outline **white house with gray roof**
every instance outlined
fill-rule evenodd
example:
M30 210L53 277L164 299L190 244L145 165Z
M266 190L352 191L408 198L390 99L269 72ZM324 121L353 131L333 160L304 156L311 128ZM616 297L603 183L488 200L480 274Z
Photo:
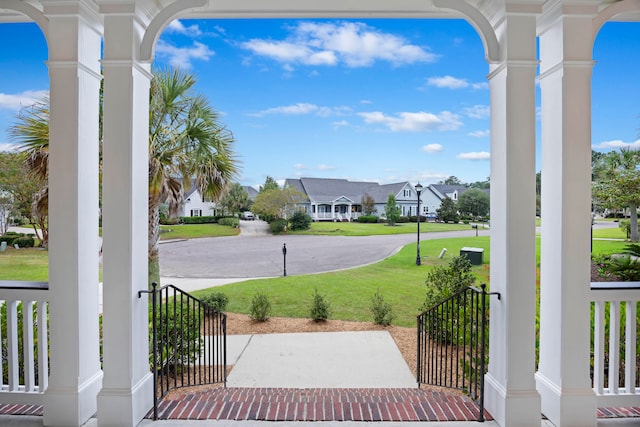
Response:
M366 195L371 196L375 202L376 215L384 217L387 202L389 194L393 194L403 216L417 216L417 196L414 186L408 181L382 185L375 182L349 181L344 179L305 178L287 179L284 185L295 189L304 195L304 200L297 205L311 216L314 221L353 221L362 215L362 198ZM445 197L457 198L458 194L464 191L465 186L444 186L430 185L422 190L420 198L421 215L436 211Z
M218 206L216 202L212 201L201 194L196 185L192 185L190 189L184 194L184 201L179 216L193 217L198 216L210 216L225 215ZM250 200L254 200L258 192L256 189L250 186L243 186L243 189L248 193Z

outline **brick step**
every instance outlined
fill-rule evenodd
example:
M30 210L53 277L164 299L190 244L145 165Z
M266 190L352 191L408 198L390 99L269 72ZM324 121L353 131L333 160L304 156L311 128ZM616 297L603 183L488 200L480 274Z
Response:
M172 392L159 403L158 419L182 419L199 420L210 419L233 420L285 421L476 421L479 409L475 402L468 397L461 394L430 390L401 388L395 389L300 389L278 388L216 388L203 391L196 391L187 393L183 390Z

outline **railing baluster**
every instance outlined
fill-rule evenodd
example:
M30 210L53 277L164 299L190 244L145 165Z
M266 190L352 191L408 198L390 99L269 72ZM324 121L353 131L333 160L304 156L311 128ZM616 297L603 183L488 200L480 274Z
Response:
M17 391L19 387L19 381L18 332L18 320L17 311L18 301L12 300L7 302L7 336L8 358L8 391Z
M49 366L48 353L48 320L47 316L48 310L48 303L45 301L39 301L37 309L37 316L38 352L38 392L43 393L48 387Z
M610 312L609 347L609 375L608 387L611 393L618 393L619 385L620 335L620 303L617 301L612 301L609 308Z
M5 385L4 380L4 370L3 363L0 363L0 390L2 390L3 389ZM4 342L3 341L2 332L2 318L0 315L0 343ZM0 301L0 313L5 305L6 305L6 301Z
M635 394L635 390L636 378L635 379L637 361L636 356L636 340L637 324L636 325L637 312L636 301L626 301L625 304L626 308L625 331L625 349L626 353L625 358L625 392L631 394Z
M23 301L22 306L22 316L23 328L22 332L23 344L23 362L24 388L25 392L33 392L35 389L35 375L34 352L34 341L33 318L33 301Z
M604 326L605 320L605 303L600 301L595 303L594 324L594 380L594 386L596 393L603 394L604 390L604 371L605 353L604 349L605 345L605 330Z

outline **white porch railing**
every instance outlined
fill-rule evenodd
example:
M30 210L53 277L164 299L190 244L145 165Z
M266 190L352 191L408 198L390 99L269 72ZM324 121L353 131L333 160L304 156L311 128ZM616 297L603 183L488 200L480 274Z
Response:
M593 282L591 286L591 299L594 311L593 340L593 388L597 396L598 407L613 407L636 406L640 405L640 392L638 372L637 348L638 344L637 327L637 309L640 298L640 282Z
M0 281L0 309L7 314L0 317L0 341L2 345L2 362L0 366L0 403L36 405L42 405L43 394L48 385L49 368L48 361L48 327L47 320L48 292L48 282Z

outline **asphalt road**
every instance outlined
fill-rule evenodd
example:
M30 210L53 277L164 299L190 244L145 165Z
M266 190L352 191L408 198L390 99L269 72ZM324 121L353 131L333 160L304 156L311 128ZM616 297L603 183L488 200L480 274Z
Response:
M238 236L193 239L182 241L169 242L160 244L160 272L162 277L206 278L244 278L273 277L283 275L285 259L282 249L286 243L286 269L288 275L295 275L325 272L351 268L377 262L393 254L405 245L416 241L416 234L406 234L353 237L354 236L319 236L297 235L274 236L265 234L266 224L260 221L242 221L241 227L242 233ZM468 231L463 231L421 234L421 240L469 236L475 236L475 231L470 227ZM432 254L421 251L422 256L438 256L439 252ZM480 231L480 235L488 235L489 229Z

